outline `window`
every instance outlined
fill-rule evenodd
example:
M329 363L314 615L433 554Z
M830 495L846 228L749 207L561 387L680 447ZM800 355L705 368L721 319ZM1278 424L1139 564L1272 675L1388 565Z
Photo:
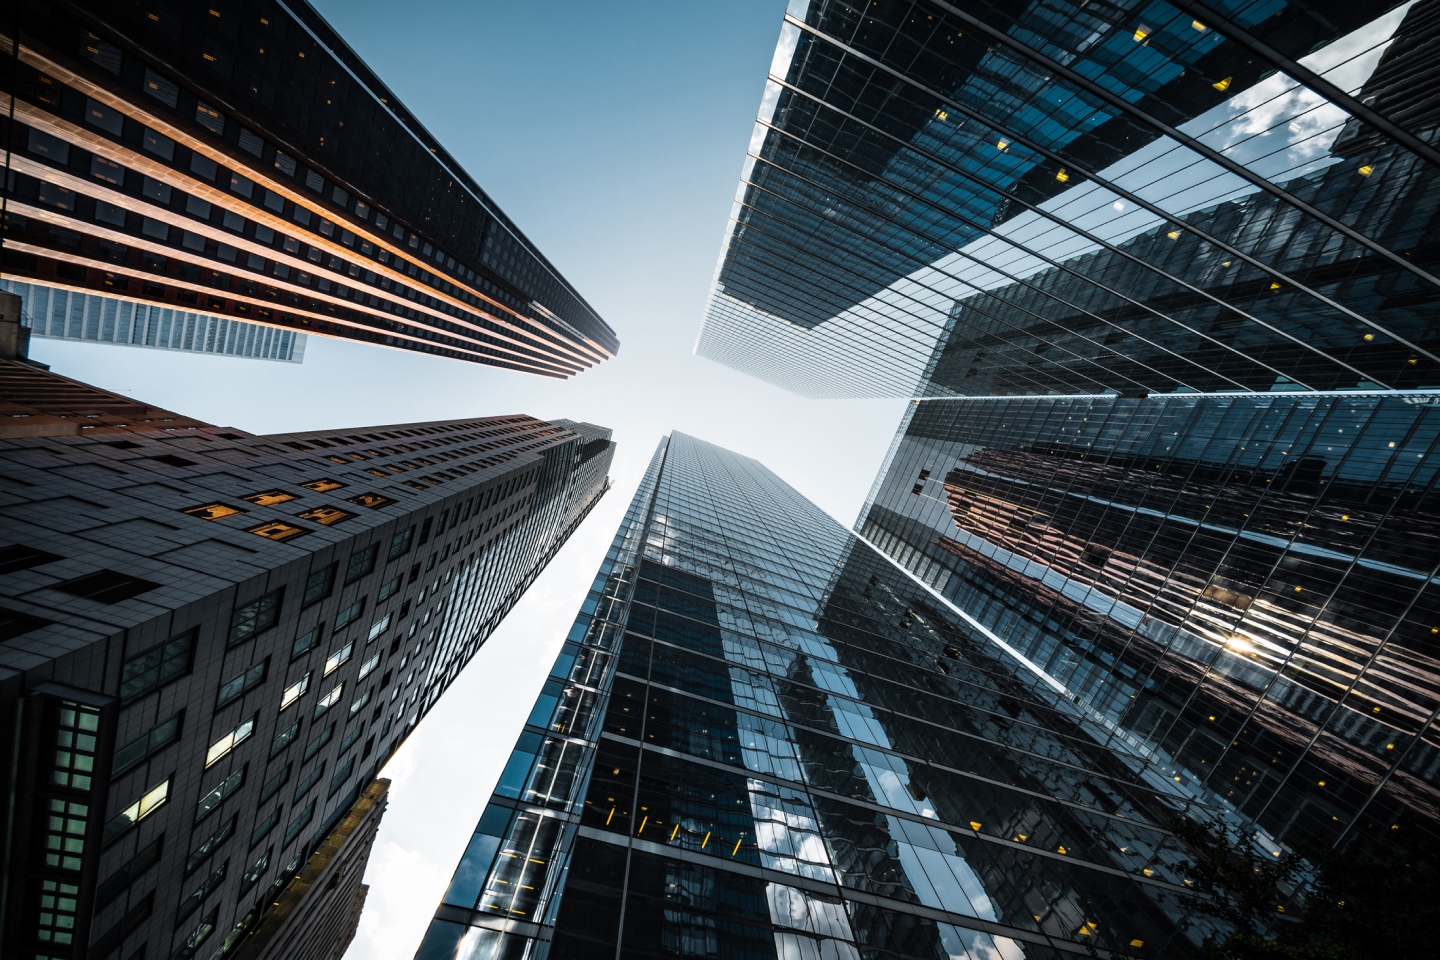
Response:
M218 908L206 915L187 937L184 943L177 949L173 955L177 960L188 960L195 955L201 945L214 931L218 917Z
M114 755L112 777L116 777L131 769L145 759L177 740L181 732L183 711L157 725L149 731L117 750Z
M15 572L60 560L60 556L23 545L15 544L0 548L0 574Z
M244 874L240 886L240 891L242 896L262 878L268 869L271 851L267 850Z
M377 602L382 602L399 591L401 587L403 578L402 576L398 576L383 584L380 588L377 598Z
M331 780L327 793L327 798L335 795L343 786L350 777L353 772L355 766L356 758L352 755L347 763L335 773Z
M377 651L374 655L361 664L358 676L359 681L365 679L378 665L381 658L381 653Z
M244 721L212 743L206 753L205 768L207 769L219 760L227 755L236 747L250 738L254 731L255 721L253 717Z
M332 563L322 569L312 572L307 579L301 607L308 606L329 596L333 587L336 564Z
M318 625L296 639L292 644L292 660L297 658L309 652L320 641L322 627Z
M169 185L153 178L145 177L142 186L142 194L148 198L154 200L163 205L167 205L171 202L172 189Z
M215 850L233 835L238 819L237 815L228 819L208 838L199 845L188 857L185 868L185 874L189 875L201 866Z
M249 668L222 685L218 693L216 708L224 707L247 692L260 685L266 680L269 658Z
M392 618L392 614L388 613L382 618L373 624L368 633L367 642L373 641L387 630L391 623Z
M356 700L349 709L349 717L352 717L367 705L371 697L370 692L367 692Z
M362 723L348 732L342 740L338 751L341 755L352 746L364 732L365 725Z
M297 719L287 728L281 731L272 741L270 752L272 758L287 747L291 743L298 732L301 722Z
M269 816L258 822L251 835L249 845L251 850L258 845L278 823L281 810L278 806Z
M137 800L107 823L104 832L104 843L108 844L125 833L128 829L148 816L168 799L170 779L168 778L147 791Z
M104 569L57 585L53 589L74 596L107 604L116 604L158 588L160 584L108 569Z
M413 526L394 535L391 540L386 560L393 560L409 552L414 531Z
M262 804L275 794L289 779L292 765L287 763L283 769L266 781L261 790L259 801Z
M309 760L332 739L334 730L334 724L332 724L310 741L306 746L302 763Z
M278 621L283 591L282 587L236 609L232 615L228 643L232 645L247 641L260 632L273 626Z
M325 764L322 762L318 767L310 772L297 786L294 792L292 802L298 802L323 776L325 769Z
M257 525L247 529L247 532L273 540L282 541L295 538L304 535L309 532L302 528L286 522L277 520Z
M282 694L282 701L280 707L281 713L285 710L308 692L311 675L308 671L300 680L286 687Z
M318 701L314 709L313 717L319 717L330 708L339 702L343 695L344 683L338 684L329 692Z
M173 108L177 106L178 100L178 89L177 85L146 67L144 74L143 88L146 93Z
M323 478L301 484L301 486L316 492L327 492L345 487L345 484L335 480L327 478Z
M341 630L360 617L363 612L365 604L365 599L361 598L338 612L335 619L334 626L335 631Z
M198 627L167 642L149 649L127 660L122 667L120 695L122 705L130 703L189 673L197 635Z
M213 521L232 516L243 514L244 510L218 502L182 509L181 512L201 519Z
M96 178L119 186L124 184L125 168L98 155L92 155L91 170L91 175ZM123 225L123 212L121 222Z
M199 822L211 813L228 796L240 788L244 781L246 768L242 766L239 770L235 771L198 802L195 817L195 822Z
M28 148L30 152L45 156L62 166L68 164L69 144L65 141L37 129L31 128L28 141Z
M174 141L163 135L146 127L143 136L143 146L146 151L169 160L173 160L174 150Z
M161 836L143 848L129 861L120 867L98 886L96 894L96 906L104 906L115 899L128 888L130 884L152 866L159 861L163 845Z
M329 526L354 517L355 514L332 506L322 505L300 513L299 517L324 526Z
M177 911L177 923L187 918L197 910L203 902L224 880L228 867L228 860L220 865L208 878L181 903Z
M316 801L312 799L305 809L291 821L287 827L282 845L282 849L290 844L311 821L313 817Z
M348 563L344 582L348 584L365 576L373 571L378 553L378 544L372 544L352 555Z
M225 118L217 109L202 101L197 101L195 120L198 123L218 136L223 134Z
M372 509L377 509L392 502L391 499L372 492L360 494L347 498L347 502L349 502Z
M419 542L422 545L428 542L430 535L434 518L428 516L423 522L421 528Z
M347 662L351 655L353 647L353 643L347 643L340 649L331 654L326 661L324 669L323 676L328 676L346 662Z
M240 498L257 506L271 506L296 499L296 495L280 490L270 490L244 496Z

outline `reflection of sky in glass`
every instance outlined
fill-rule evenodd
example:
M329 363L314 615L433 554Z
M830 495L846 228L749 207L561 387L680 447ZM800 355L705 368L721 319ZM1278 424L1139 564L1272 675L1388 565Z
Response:
M1163 219L1103 186L1085 180L1038 206L1065 223L1025 210L953 254L915 272L810 331L727 296L716 280L695 351L809 396L915 396L956 299L1020 279L1098 248L1100 242L1121 243L1163 223ZM1337 161L1329 152L1349 114L1278 72L1180 126L1179 130L1270 181L1280 182L1317 171ZM1256 192L1255 185L1168 137L1161 137L1097 174L1176 218ZM1300 63L1348 92L1356 92L1372 74L1410 3L1300 59ZM752 171L782 90L773 78L768 81L719 263L724 264ZM772 65L772 77L785 77L800 31L786 23Z

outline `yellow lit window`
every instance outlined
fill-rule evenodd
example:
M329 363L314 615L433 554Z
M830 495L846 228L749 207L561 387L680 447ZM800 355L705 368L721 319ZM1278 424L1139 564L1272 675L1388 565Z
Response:
M1197 20L1192 20L1192 28L1200 32L1204 32L1208 29L1205 24Z
M372 492L359 494L346 499L349 502L372 509L376 509L392 502L391 499Z
M1181 234L1181 230L1177 229L1169 232L1167 235L1168 238L1173 240L1178 239Z
M1134 40L1138 42L1144 41L1151 33L1151 28L1145 25L1141 25L1134 31Z
M941 109L937 109L934 114L935 118L943 121L944 120L948 119L948 114L945 110Z
M1233 81L1233 77L1227 77L1212 85L1215 90L1222 92L1227 91Z
M1358 168L1357 172L1361 175L1368 177L1373 173L1374 169L1373 165L1367 164Z
M335 455L331 455L326 457L329 461L339 464L348 464L350 461L343 457Z
M303 483L302 482L301 486L316 492L327 492L341 488L346 485L332 479L325 478Z
M307 531L300 527L281 521L272 521L249 528L247 532L270 539L279 541L286 540L305 534Z
M301 513L298 517L323 525L331 525L353 517L355 514L330 506L319 506Z
M295 495L279 490L270 490L243 496L243 500L259 506L270 506L296 499Z
M1062 168L1056 173L1056 180L1060 182L1067 182L1070 176L1066 170Z
M244 513L246 511L220 503L213 503L184 509L183 513L203 519L212 521Z

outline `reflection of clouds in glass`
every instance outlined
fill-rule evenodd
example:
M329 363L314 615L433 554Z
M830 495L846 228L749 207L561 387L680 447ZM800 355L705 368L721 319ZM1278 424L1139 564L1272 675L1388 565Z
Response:
M716 284L696 346L697 353L734 366L808 396L911 395L918 392L937 339L945 335L954 300L1004 285L1100 248L1097 240L1118 245L1166 221L1091 181L1081 181L1039 207L1062 222L1025 210L960 250L914 272L814 329L796 326L730 297ZM1181 131L1267 179L1280 182L1315 172L1336 161L1329 153L1349 114L1278 72L1179 127ZM1098 172L1101 177L1177 218L1257 191L1249 181L1165 136ZM1370 77L1408 9L1408 3L1301 59L1300 63L1343 89L1354 92ZM765 131L758 125L736 202L742 198ZM780 90L771 82L761 112L769 119ZM795 42L782 37L787 68ZM728 256L733 234L727 237L720 263Z

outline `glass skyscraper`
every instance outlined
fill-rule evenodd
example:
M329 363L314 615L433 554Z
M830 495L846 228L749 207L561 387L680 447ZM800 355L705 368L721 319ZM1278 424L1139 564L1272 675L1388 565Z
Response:
M1434 65L1435 4L1376 5L1333 2L1129 2L1072 5L921 2L905 5L793 0L786 16L718 266L698 352L811 396L906 396L1437 387L1435 227L1440 153L1432 143L1439 118L1431 101L1415 95Z
M2 270L6 278L298 333L335 337L558 378L571 376L615 354L616 335L509 218L320 16L304 2L217 0L208 4L35 0L15 5L3 28L6 62L0 80L11 108L3 121L7 175Z
M1056 684L979 633L952 607L754 461L678 433L662 440L417 954L418 960L694 956L794 958L912 957L989 960L1090 955L1091 948L1143 957L1183 955L1208 929L1182 907L1184 848L1164 825L1195 807L1197 794L1099 714L1062 695Z

